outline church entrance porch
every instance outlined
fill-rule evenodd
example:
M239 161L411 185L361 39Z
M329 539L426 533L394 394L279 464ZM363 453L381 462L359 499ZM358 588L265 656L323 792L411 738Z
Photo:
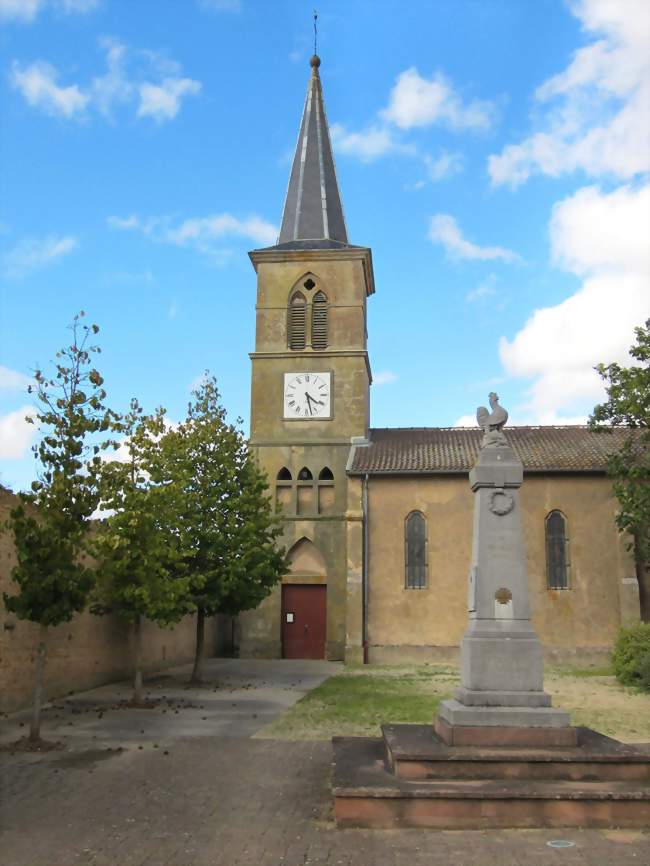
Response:
M327 585L285 584L282 588L282 658L293 659L321 659L325 658Z

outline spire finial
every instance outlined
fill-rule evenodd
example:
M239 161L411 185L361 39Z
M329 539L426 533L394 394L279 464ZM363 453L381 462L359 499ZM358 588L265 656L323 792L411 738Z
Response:
M310 60L310 65L312 68L312 74L318 77L318 68L321 62L319 57L317 53L317 22L318 14L316 9L314 9L313 17L314 19L314 53Z

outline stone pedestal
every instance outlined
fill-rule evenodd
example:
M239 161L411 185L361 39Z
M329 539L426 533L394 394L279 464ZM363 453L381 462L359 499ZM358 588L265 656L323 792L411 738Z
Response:
M448 744L502 745L510 739L520 745L570 745L575 743L575 730L569 727L569 713L552 708L550 696L543 691L543 664L540 642L530 620L528 585L518 491L523 481L523 466L501 435L497 442L483 447L478 460L470 474L470 483L475 496L472 564L469 577L468 598L469 625L461 644L461 684L453 699L442 703L435 723L436 733Z

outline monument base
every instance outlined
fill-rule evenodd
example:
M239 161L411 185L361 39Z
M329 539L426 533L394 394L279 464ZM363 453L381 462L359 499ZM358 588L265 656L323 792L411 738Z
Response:
M335 817L339 827L460 829L467 828L611 827L646 828L650 823L650 746L628 746L585 728L575 729L578 745L524 748L509 746L488 747L447 745L428 725L383 725L381 738L333 738L334 762L333 788ZM563 728L537 729L558 732Z
M570 726L570 713L547 706L466 706L454 698L440 703L438 715L434 722L435 732L446 745L476 746L551 747L577 745L576 729Z

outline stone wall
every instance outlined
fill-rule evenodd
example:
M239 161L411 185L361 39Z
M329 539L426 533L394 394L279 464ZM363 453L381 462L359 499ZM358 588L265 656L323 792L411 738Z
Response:
M132 639L130 629L114 616L97 617L85 612L70 622L49 630L46 667L46 696L52 698L130 676ZM0 711L7 712L29 705L33 683L34 654L38 635L38 626L18 619L6 611L1 601L2 592L12 593L14 585L10 574L15 563L15 552L10 534L3 528L0 532ZM162 629L149 622L145 623L143 634L143 654L145 671L152 671L191 660L194 654L195 618L189 615L173 629ZM229 649L232 635L231 618L217 617L206 622L206 655L217 655ZM0 489L0 527L4 523L16 500L11 493Z

